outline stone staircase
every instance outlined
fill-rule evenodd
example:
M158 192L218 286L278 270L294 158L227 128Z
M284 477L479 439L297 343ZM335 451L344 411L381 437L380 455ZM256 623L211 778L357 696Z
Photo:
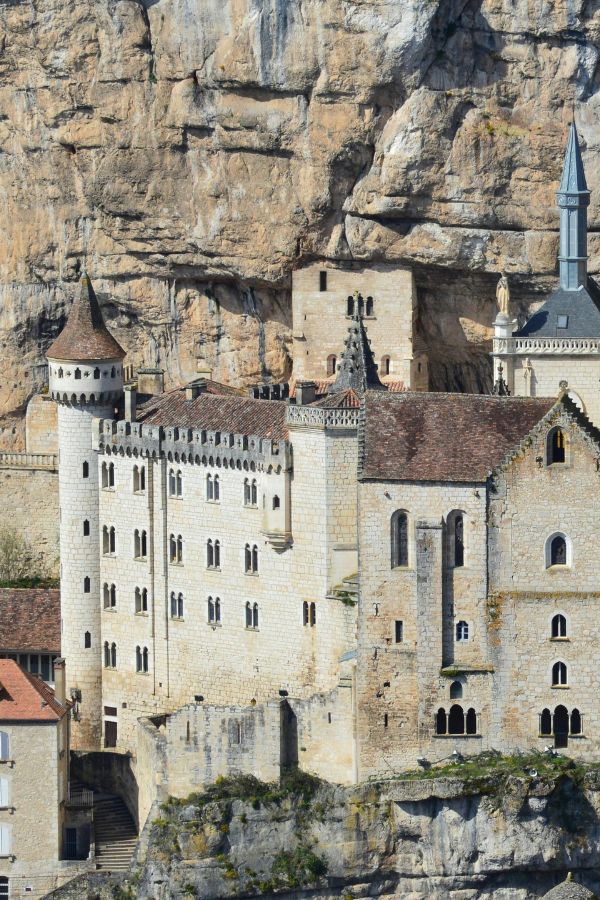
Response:
M137 843L137 832L131 816L122 799L114 795L102 794L96 794L94 798L95 859L98 870L116 872L128 869Z

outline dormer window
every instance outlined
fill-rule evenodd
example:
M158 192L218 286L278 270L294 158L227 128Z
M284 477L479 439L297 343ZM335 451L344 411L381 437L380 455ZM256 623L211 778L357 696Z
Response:
M557 315L557 328L564 329L568 328L568 315Z

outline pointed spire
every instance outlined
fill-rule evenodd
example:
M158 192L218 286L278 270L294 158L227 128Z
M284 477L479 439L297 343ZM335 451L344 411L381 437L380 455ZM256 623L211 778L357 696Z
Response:
M125 352L107 329L92 283L85 270L80 278L80 291L75 299L64 328L47 352L49 358L66 361L115 360L124 358Z
M368 389L381 390L387 390L378 377L377 368L366 332L362 316L360 313L353 316L352 323L349 327L344 350L338 368L336 380L329 386L328 393L334 393L349 389L353 389L361 393Z
M590 193L588 189L575 124L571 122L561 182L557 196L557 204L560 210L560 242L559 261L561 289L565 291L576 291L587 284L587 207L590 201Z
M570 126L567 146L559 192L562 193L588 193L588 191L578 138L576 127L573 121Z

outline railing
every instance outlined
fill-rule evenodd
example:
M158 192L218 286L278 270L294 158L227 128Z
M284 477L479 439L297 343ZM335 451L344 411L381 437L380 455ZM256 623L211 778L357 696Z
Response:
M359 409L355 408L326 409L315 407L290 406L287 411L287 424L294 425L316 426L334 428L354 428L358 426Z
M600 339L580 338L524 338L495 338L493 342L493 353L498 354L563 354L568 355L572 354L589 355L600 353Z
M0 452L0 468L24 468L33 469L58 470L58 454L30 453L6 452Z
M88 789L79 787L72 789L70 784L68 787L67 800L68 805L74 807L80 807L91 808L93 805L93 791Z

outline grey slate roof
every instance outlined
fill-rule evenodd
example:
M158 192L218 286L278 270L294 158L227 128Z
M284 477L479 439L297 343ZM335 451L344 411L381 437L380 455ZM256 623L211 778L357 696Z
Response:
M366 332L362 316L358 314L353 317L352 323L349 327L342 356L335 381L328 387L328 393L333 394L352 389L361 393L368 389L375 390L387 390L379 378L377 368Z
M68 361L94 361L125 358L125 352L107 328L93 287L88 275L84 272L80 281L80 291L74 301L65 326L62 331L47 351L47 358Z
M573 121L570 126L569 135L563 170L559 189L559 193L587 193L588 189L575 125Z
M577 882L567 879L544 895L544 900L595 900L596 896L593 892Z
M593 280L588 278L587 286L575 291L566 291L559 289L548 297L544 304L532 315L523 328L513 334L517 337L536 337L593 338L600 337L600 290ZM558 328L558 315L567 315L567 328Z

